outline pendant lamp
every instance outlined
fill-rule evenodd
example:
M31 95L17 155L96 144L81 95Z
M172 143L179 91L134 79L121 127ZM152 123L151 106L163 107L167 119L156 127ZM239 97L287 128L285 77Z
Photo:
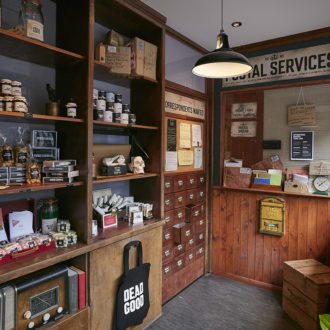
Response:
M223 27L223 0L221 0L221 29L219 34L217 37L217 45L215 50L201 57L196 63L192 70L192 73L198 76L209 78L226 78L244 75L252 70L252 66L249 62L247 58L241 54L234 51L229 47L228 37L225 33Z

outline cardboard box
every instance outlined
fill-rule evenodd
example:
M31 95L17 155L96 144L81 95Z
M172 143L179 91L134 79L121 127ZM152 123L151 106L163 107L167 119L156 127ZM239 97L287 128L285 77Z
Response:
M144 68L145 48L145 41L139 38L136 37L131 40L130 46L131 44L131 70L133 74L144 76Z
M95 59L100 62L103 63L105 63L106 57L106 45L102 43L100 43L96 46L95 51Z
M294 181L285 181L284 187L284 191L286 192L301 193L308 193L308 184L304 184L298 181L292 180Z
M330 175L330 161L310 161L309 174L312 175Z
M111 66L110 72L113 73L124 74L128 74L128 76L131 72L131 52L130 47L124 47L118 46L120 47L107 46L106 49L106 58L105 62Z
M224 184L223 182L224 187L233 188L246 188L250 187L251 180L252 174L252 170L248 168L230 167L225 167L224 170Z
M125 175L127 172L127 166L126 164L124 165L116 165L104 166L106 165L101 166L101 175L106 176L112 176Z
M144 76L156 80L156 74L157 54L157 46L145 41L145 50L144 69Z
M119 41L119 33L112 29L107 34L104 41L104 44L114 46L120 46Z

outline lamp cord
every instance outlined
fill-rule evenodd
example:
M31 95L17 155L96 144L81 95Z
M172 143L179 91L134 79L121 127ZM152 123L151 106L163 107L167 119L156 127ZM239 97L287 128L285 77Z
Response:
M221 0L221 31L224 31L223 26L223 0Z

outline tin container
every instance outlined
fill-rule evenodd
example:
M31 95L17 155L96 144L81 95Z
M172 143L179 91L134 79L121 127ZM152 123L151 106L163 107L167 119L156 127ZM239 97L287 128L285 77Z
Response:
M131 113L129 115L129 124L136 124L136 115Z
M106 100L106 91L100 90L102 91L98 91L98 99L105 100Z
M4 98L5 97L0 96L0 111L5 111Z
M122 95L118 93L116 94L115 95L115 101L113 102L118 103L122 103Z
M97 108L94 112L94 120L103 120L104 118L104 112L106 111L102 110L97 110Z
M46 114L50 116L59 116L60 108L60 106L58 102L48 102L50 103L46 103Z
M114 112L116 113L120 113L121 115L122 111L122 103L114 103Z
M124 124L128 124L129 122L129 114L125 113L122 113L121 116L121 123Z
M104 116L103 120L106 122L113 122L113 112L111 111L106 110L105 112L104 110Z
M106 103L105 99L98 99L97 102L96 106L97 110L100 110L105 111L106 109Z
M114 103L115 101L115 94L112 92L107 92L106 95L106 100L107 102L111 102Z
M130 106L127 104L123 104L122 109L122 113L129 114L130 112Z
M93 91L93 99L98 99L98 93L99 91L98 90L94 88Z
M119 113L114 113L113 116L113 122L117 123L121 123L121 115L123 114Z

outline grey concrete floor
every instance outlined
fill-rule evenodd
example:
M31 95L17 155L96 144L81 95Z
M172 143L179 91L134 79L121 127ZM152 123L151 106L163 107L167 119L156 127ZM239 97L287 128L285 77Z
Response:
M163 315L146 329L151 330L215 330L231 330L235 329L258 330L294 330L301 329L298 325L282 312L281 303L281 295L280 293L260 288L224 278L211 275L202 277L178 295L163 306Z

